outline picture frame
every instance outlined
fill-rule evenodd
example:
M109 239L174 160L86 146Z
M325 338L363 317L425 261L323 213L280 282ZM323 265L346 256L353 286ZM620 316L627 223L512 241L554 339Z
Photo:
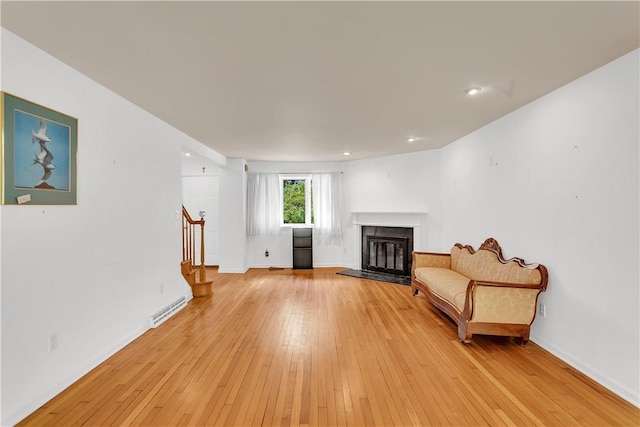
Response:
M78 119L5 92L0 92L0 124L2 131L0 157L0 179L1 201L3 205L33 204L38 205L77 205L77 177Z

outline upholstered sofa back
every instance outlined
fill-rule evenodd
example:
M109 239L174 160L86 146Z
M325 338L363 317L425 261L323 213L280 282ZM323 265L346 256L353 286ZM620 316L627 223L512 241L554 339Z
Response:
M542 279L540 271L537 268L539 264L534 264L522 266L517 260L510 260L504 263L499 260L498 255L494 252L489 250L481 249L473 253L471 248L467 246L463 247L456 245L451 249L451 269L471 279L478 281L507 282L521 284L540 284Z

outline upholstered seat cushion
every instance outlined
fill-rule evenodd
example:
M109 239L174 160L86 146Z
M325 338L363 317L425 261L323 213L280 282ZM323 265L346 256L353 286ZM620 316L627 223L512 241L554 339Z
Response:
M415 268L415 274L416 278L429 287L431 291L450 302L461 312L463 311L465 302L466 290L469 283L470 279L461 274L447 268L429 267Z

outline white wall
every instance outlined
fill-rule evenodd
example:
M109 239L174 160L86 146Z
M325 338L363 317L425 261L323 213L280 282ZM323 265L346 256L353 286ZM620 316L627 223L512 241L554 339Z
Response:
M213 160L194 153L186 147L183 147L182 160L182 176L218 176L221 174L221 170L226 166L226 157L224 164L220 164ZM184 154L187 152L191 154L189 157Z
M545 264L549 272L549 288L540 299L547 307L547 317L537 316L532 329L532 340L541 345L636 405L640 404L639 194L639 52L635 51L571 83L442 149L443 211L442 250L459 241L477 246L487 237L494 237L501 243L507 257L516 256Z
M200 212L204 211L205 215L204 234L199 226L195 227L193 238L194 248L193 259L196 264L200 264L201 260L201 247L199 243L202 234L204 239L204 262L206 266L219 266L219 258L218 244L219 236L219 176L182 176L182 200L183 206L193 219L200 219Z
M248 270L246 224L246 182L245 161L241 159L228 159L225 168L221 169L220 182L220 225L219 242L220 259L219 272L224 273L242 273Z
M0 425L3 425L2 396L2 341L1 337L2 325L2 316L0 312ZM2 306L2 246L1 242L2 232L2 209L0 206L0 310ZM4 32L0 31L0 88L2 88L2 72L3 65L2 57L3 33ZM4 113L0 112L0 114L1 115Z
M369 222L375 225L414 225L414 251L440 250L441 219L440 150L433 150L350 162L346 174L346 186L348 190L348 210L351 223L348 252L355 257L351 260L360 268L360 235L358 222Z
M2 425L10 425L20 420L120 348L145 331L148 317L180 296L191 297L190 289L180 274L181 246L177 214L181 204L181 145L194 145L193 140L3 29L1 50L3 90L78 118L79 126L78 206L3 206L0 210L1 219L1 302L2 352L1 357ZM57 335L58 349L49 353L48 344L51 335Z
M197 218L197 213L204 209L207 213L205 220L205 265L219 265L219 238L220 218L219 183L222 167L212 160L203 157L183 147L182 162L183 203L192 217ZM196 246L196 260L200 259L200 253L199 246ZM199 229L196 229L196 239L199 239ZM188 152L189 156L184 154Z

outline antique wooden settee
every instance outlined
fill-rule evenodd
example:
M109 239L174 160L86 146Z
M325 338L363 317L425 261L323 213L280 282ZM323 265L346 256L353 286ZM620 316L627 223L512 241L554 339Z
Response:
M411 287L414 296L422 291L431 304L447 314L458 325L458 336L463 343L469 343L473 334L499 335L516 337L518 342L523 345L529 341L530 327L535 317L538 295L547 288L548 275L546 268L540 264L528 264L519 258L504 259L501 248L495 239L489 237L476 252L471 246L454 245L450 253L413 252L412 277Z

